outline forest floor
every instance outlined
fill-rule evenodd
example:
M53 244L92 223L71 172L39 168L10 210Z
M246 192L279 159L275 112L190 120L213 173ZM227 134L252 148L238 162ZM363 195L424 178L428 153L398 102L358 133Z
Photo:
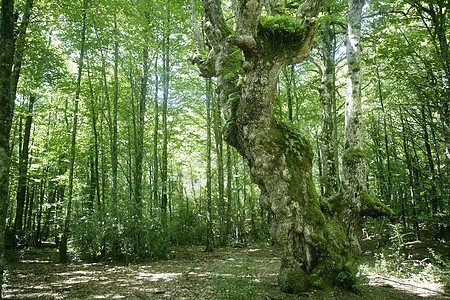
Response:
M288 295L280 292L277 282L277 275L280 265L280 250L271 246L258 247L250 246L245 248L217 248L211 253L203 253L203 247L185 247L172 252L170 259L134 264L114 263L110 262L88 263L81 261L74 261L68 264L58 264L56 250L50 248L30 249L22 251L20 255L7 257L7 283L4 292L4 299L284 299L336 299L340 300L369 299L450 299L448 288L442 284L395 278L367 271L359 275L360 281L357 294L341 290L309 292L299 296ZM368 253L367 258L374 256Z

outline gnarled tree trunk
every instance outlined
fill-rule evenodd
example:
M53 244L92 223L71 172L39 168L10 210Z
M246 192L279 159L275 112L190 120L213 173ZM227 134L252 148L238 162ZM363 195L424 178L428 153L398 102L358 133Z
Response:
M309 53L315 26L313 18L321 5L321 0L308 0L297 9L295 18L283 13L284 8L277 9L278 15L261 17L264 0L241 0L235 33L226 23L221 10L220 0L202 0L206 17L205 32L211 49L207 58L195 55L190 59L197 64L203 76L217 76L217 91L225 119L224 139L242 154L249 164L252 181L258 184L261 190L260 205L272 212L274 219L271 230L272 237L283 247L282 265L279 276L279 284L284 291L296 293L313 288L327 288L340 284L338 274L354 275L356 268L351 235L353 231L349 226L355 225L360 214L351 214L353 208L345 202L341 193L327 201L319 199L312 180L312 151L309 142L290 125L275 120L273 109L277 93L277 80L282 69L287 65L301 62L306 59Z

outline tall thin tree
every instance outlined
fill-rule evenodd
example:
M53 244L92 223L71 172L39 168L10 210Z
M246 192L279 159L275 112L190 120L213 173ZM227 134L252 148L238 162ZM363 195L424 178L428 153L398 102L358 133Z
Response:
M19 169L17 197L16 196L17 203L14 230L13 229L14 237L18 233L22 231L23 227L23 219L25 199L27 187L28 180L27 180L29 152L30 137L32 121L33 112L33 108L36 97L34 95L30 96L25 124L24 135L22 146L19 157ZM22 236L22 233L19 234Z
M76 143L78 120L78 108L80 99L83 64L85 51L86 31L86 17L88 0L84 0L83 2L82 23L80 53L78 64L78 70L74 103L73 122L72 128L71 143L69 161L69 174L68 193L64 221L63 230L59 247L59 258L60 262L67 262L69 259L67 253L67 244L70 232L70 225L72 214L73 185L74 177L74 169L76 149Z
M13 60L15 46L14 33L14 24L15 20L14 11L14 0L1 0L0 23L0 112L0 300L2 297L3 274L5 263L4 258L6 217L9 198L8 200L9 180L10 162L9 137L11 128L13 112L13 104L11 100L11 71Z

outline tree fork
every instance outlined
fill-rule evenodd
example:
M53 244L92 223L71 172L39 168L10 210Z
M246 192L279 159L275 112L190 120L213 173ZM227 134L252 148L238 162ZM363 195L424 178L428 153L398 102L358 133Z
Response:
M261 16L264 0L241 0L236 32L228 28L223 17L219 0L202 0L206 17L205 32L211 49L207 60L191 60L202 70L211 68L217 79L217 91L226 121L224 128L224 139L238 151L248 162L252 181L261 188L260 205L273 213L274 218L270 234L284 248L279 278L280 287L286 292L297 293L314 288L326 289L344 283L339 281L340 275L355 277L356 269L352 232L346 217L351 216L352 226L359 219L362 208L354 216L352 208L345 200L342 193L328 199L319 199L312 178L312 151L309 142L290 125L280 123L275 119L273 110L277 92L277 82L280 72L286 65L300 63L308 57L315 28L313 17L317 14L321 0L308 0L298 7L295 19L286 15ZM368 200L364 207L373 208L377 203Z

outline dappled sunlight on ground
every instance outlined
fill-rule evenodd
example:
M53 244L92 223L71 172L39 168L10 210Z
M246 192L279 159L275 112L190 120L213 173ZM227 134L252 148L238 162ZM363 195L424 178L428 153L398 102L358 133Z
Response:
M145 263L130 265L118 263L96 263L74 262L67 264L56 264L57 252L48 250L45 254L38 252L25 253L21 259L8 263L7 267L9 272L4 298L9 299L207 299L217 297L227 298L228 293L234 290L256 296L256 299L377 299L419 299L424 296L430 299L447 299L442 296L444 286L437 284L419 285L415 282L384 277L377 274L364 274L368 281L361 289L361 294L357 295L342 291L322 292L312 292L297 296L281 293L277 284L277 275L280 265L280 251L272 246L265 249L251 247L239 249L227 248L217 249L212 253L203 253L203 247L186 247L178 250L170 260L152 261ZM246 299L247 295L243 297L238 299Z
M372 273L368 273L364 275L370 280L369 286L378 286L387 288L391 288L417 295L423 297L432 297L444 293L445 288L444 284L434 283L427 282L427 283L410 280L401 280L397 278L384 276L378 274Z

